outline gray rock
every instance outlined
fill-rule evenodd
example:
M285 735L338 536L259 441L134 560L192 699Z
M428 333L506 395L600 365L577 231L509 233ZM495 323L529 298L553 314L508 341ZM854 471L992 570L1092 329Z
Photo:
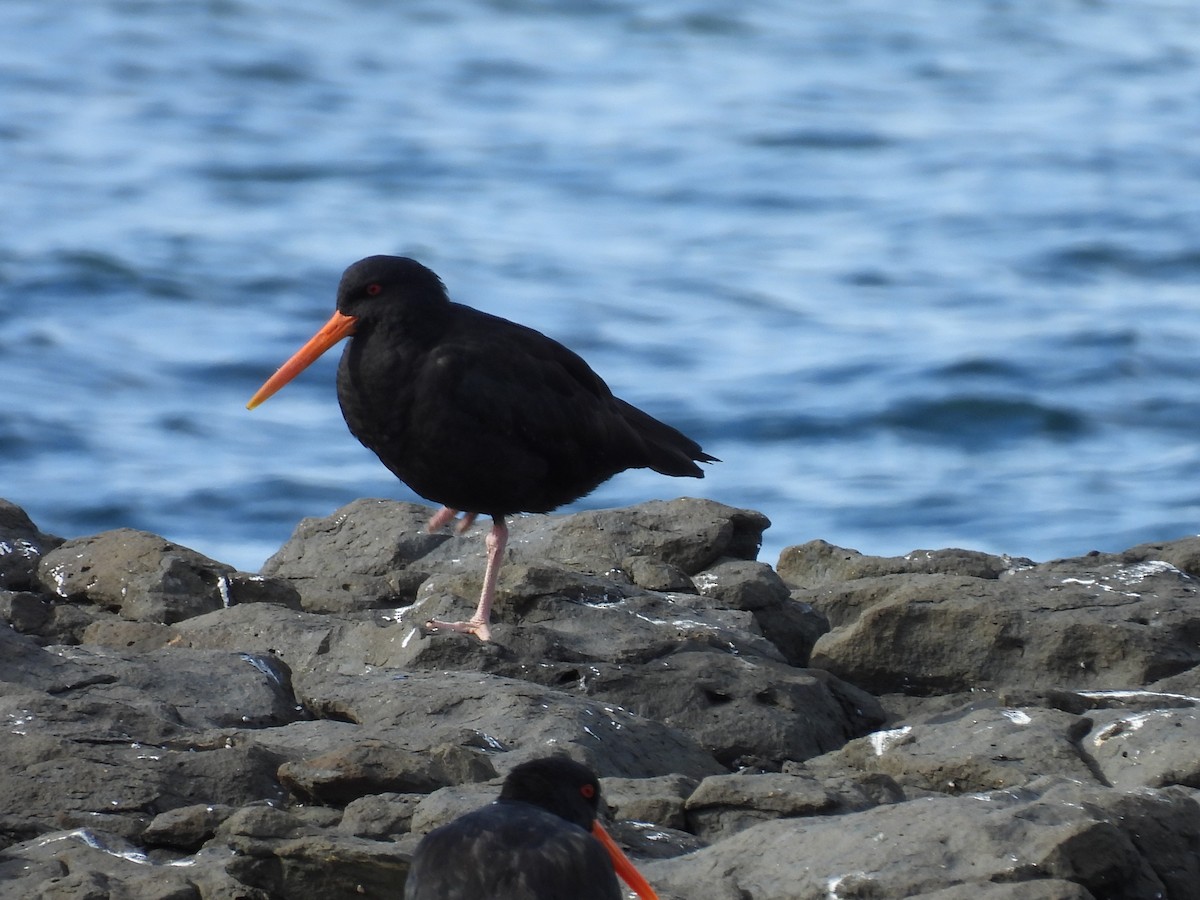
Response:
M833 630L819 639L810 662L870 691L927 694L1017 686L1035 689L1111 689L1142 685L1200 664L1200 649L1193 637L1200 619L1195 600L1200 581L1164 560L1096 556L1061 561L1013 571L998 579L935 574L874 576L836 584L806 593L810 601L829 617Z
M615 777L602 779L602 791L604 800L617 819L634 821L672 829L681 830L686 827L685 802L695 789L698 783L697 779L672 774L658 777L633 779Z
M62 655L46 651L32 638L18 633L9 624L0 622L0 696L28 690L39 690L51 694L58 694L106 679L89 666L66 658Z
M479 523L462 535L425 533L425 526L433 510L424 506L380 500L359 500L322 519L304 519L289 542L263 566L263 574L287 579L299 590L306 610L339 612L410 605L429 573L468 575L474 581L466 596L477 596L483 565L485 524ZM695 574L724 556L753 560L769 520L758 513L703 500L682 499L668 502L657 501L623 509L580 513L570 516L524 516L511 520L508 558L511 563L555 563L578 572L600 574L629 567L626 577L643 577L652 588L687 583L678 576Z
M1077 883L1060 879L1045 879L1036 881L1023 881L1011 884L991 884L969 883L917 895L911 900L1096 900L1096 895Z
M1194 894L1200 873L1200 858L1194 850L1200 843L1200 804L1195 791L1181 788L1169 788L1160 791L1134 790L1103 790L1072 782L1050 782L1042 795L1045 802L1056 804L1061 809L1082 809L1117 828L1153 873L1155 878L1145 878L1144 893L1138 893L1140 882L1132 880L1123 885L1117 882L1108 887L1109 895L1125 890L1125 896L1160 896L1170 898L1186 898ZM1071 847L1070 852L1084 866L1101 866L1103 861L1083 855L1084 847ZM1081 878L1099 896L1105 896L1104 888ZM1163 888L1155 886L1155 880L1161 881Z
M233 850L233 855L226 863L226 870L241 884L257 888L272 898L318 897L330 900L396 896L406 877L411 855L395 843L370 840L311 825L280 810L258 807L236 813L224 822L214 842Z
M832 802L826 813L839 814L859 811L886 804L899 803L911 798L909 794L920 794L920 791L906 791L895 779L886 774L857 771L840 766L835 755L831 754L805 762L788 762L781 768L784 775L798 775L817 779Z
M274 778L279 758L258 748L215 748L200 753L185 743L189 730L235 722L263 727L292 720L298 714L284 670L275 669L261 659L223 652L167 651L127 656L99 648L63 647L45 649L4 627L0 629L0 723L0 780L8 809L21 811L21 820L10 818L0 829L12 839L24 839L24 829L75 824L96 826L102 817L106 828L127 837L141 833L152 815L183 805L208 802L234 806L264 798L283 798L283 792ZM210 690L213 682L223 685L219 694Z
M19 592L40 590L41 586L36 576L38 563L43 556L63 543L63 539L41 532L23 509L8 501L0 499L0 590Z
M676 566L649 555L635 555L622 560L621 569L614 569L605 574L615 577L627 575L630 583L651 591L697 593L696 585L687 574Z
M490 784L467 784L444 787L431 793L419 801L414 807L410 824L410 830L413 835L420 836L467 813L486 805L496 799L499 793L500 783Z
M202 752L144 745L136 742L112 743L68 740L17 732L0 732L0 782L4 787L7 809L21 811L22 820L36 825L40 831L65 822L83 825L94 822L97 816L118 816L128 824L117 829L128 835L141 833L154 815L181 806L209 803L239 806L265 799L281 801L286 797L275 776L280 760L256 747L232 747ZM17 831L11 837L24 837Z
M752 512L688 499L588 514L517 517L501 582L494 642L422 632L428 615L470 611L479 590L486 522L461 535L423 533L430 508L368 500L302 525L261 577L240 573L149 534L117 531L24 555L0 593L0 897L102 897L267 900L398 895L419 834L495 798L501 773L533 757L565 752L601 773L613 833L643 865L664 900L891 897L1069 900L1157 897L1190 900L1200 879L1200 784L1194 747L1200 736L1200 628L1193 610L1200 565L1200 538L1040 564L952 549L880 560L818 542L785 551L779 575L753 558L766 520ZM33 546L32 523L0 507L0 543L9 519Z
M590 659L637 662L662 656L684 642L704 642L722 646L732 643L749 652L782 658L774 647L754 631L749 613L716 609L696 595L654 593L555 566L531 566L515 563L503 569L493 616L493 643L509 652L508 659L523 662ZM437 575L423 584L418 605L402 613L404 622L420 623L432 617L468 616L475 607L470 578ZM388 665L425 667L428 644L392 641L386 650ZM451 635L439 635L438 645L446 644ZM479 657L474 651L463 659ZM440 655L432 664L442 665Z
M707 777L686 800L686 813L689 830L708 841L713 842L763 821L780 818L820 815L832 811L838 802L815 777L803 775L765 773L720 775Z
M1092 725L1088 719L1048 709L1013 709L973 705L945 714L937 715L854 740L819 760L810 760L808 770L825 772L848 769L860 772L887 775L904 788L938 793L963 794L1022 786L1043 776L1054 775L1097 784L1091 765L1078 744Z
M16 632L37 637L43 643L74 644L83 642L88 629L97 622L113 618L112 614L97 607L76 605L59 601L53 596L43 593L0 591L0 620L6 623Z
M194 852L215 835L218 828L235 810L229 805L204 803L170 809L156 816L147 826L140 837L148 847L167 847L189 852Z
M1107 812L1087 805L1064 816L1063 797L1053 793L1053 784L1041 791L993 792L971 798L929 797L837 817L778 819L751 827L694 854L646 865L645 874L664 894L701 900L750 896L757 900L826 900L831 896L913 897L958 885L987 885L993 882L1035 882L1046 878L1074 881L1097 896L1170 897L1150 861ZM1171 821L1171 812L1163 806L1163 819Z
M869 557L851 549L837 547L819 539L802 545L789 546L782 551L777 567L781 579L793 588L814 588L860 579L903 574L926 574L957 575L985 579L995 579L1012 570L1033 565L1029 559L998 556L962 549L916 550L902 557Z
M175 627L149 622L134 622L107 616L89 623L77 640L64 642L70 644L81 644L140 653L161 649L178 644L179 634Z
M754 619L762 635L779 650L788 664L799 667L808 667L812 652L818 639L830 630L829 621L823 613L813 607L804 597L796 596L781 604L762 608L754 611Z
M44 591L74 603L89 603L118 612L124 619L169 624L239 602L298 602L290 586L246 574L152 534L131 529L120 529L66 542L42 557L38 565L38 578Z
M321 678L326 673L351 674L373 665L409 671L478 670L583 693L646 716L658 717L691 735L724 762L746 756L774 762L820 754L881 723L883 713L871 697L821 672L800 672L787 665L775 645L758 635L754 612L714 607L714 598L676 594L662 595L557 567L510 564L502 581L493 641L487 645L456 635L426 635L410 622L468 611L443 605L439 598L464 593L434 574L420 590L434 595L396 616L337 626L336 634L321 617L273 612L226 610L179 625L184 640L196 647L225 641L228 631L218 621L234 621L243 632L269 634L272 647L298 670L308 669ZM720 734L736 738L726 744ZM783 595L780 605L793 603ZM209 625L217 629L204 637Z
M1085 743L1086 749L1109 783L1115 787L1132 790L1141 787L1158 788L1177 784L1200 789L1200 711L1193 709L1158 708L1132 711L1113 710L1098 711L1091 714L1094 726Z
M1156 561L1164 561L1189 575L1200 577L1200 536L1190 536L1178 540L1167 542L1152 542L1138 545L1122 553L1113 555L1115 559L1126 566Z
M551 753L563 752L591 766L598 774L643 777L676 772L700 777L723 770L714 759L685 735L666 725L634 715L615 706L512 679L468 672L402 673L377 670L354 677L328 675L298 686L306 706L319 716L352 721L361 725L362 738L375 737L418 752L447 743L493 748L490 759L501 774L521 762Z
M13 651L0 665L0 704L14 721L36 722L37 733L81 740L160 744L192 729L241 724L268 725L290 722L302 715L291 689L288 670L268 657L215 651L165 650L129 655L98 647L54 647L43 650L30 643L22 644L17 636L0 625L0 646ZM221 694L208 689L214 678L222 682Z
M289 541L263 565L262 574L288 580L300 594L306 612L344 612L359 609L407 605L413 601L417 589L429 573L419 562L432 550L449 539L449 533L430 535L424 530L433 510L418 504L361 498L323 518L302 519Z
M789 665L806 666L816 640L830 628L828 620L801 597L794 601L788 587L767 564L746 560L724 560L697 575L695 579L701 594L713 600L719 607L751 611L758 629L781 653Z
M139 654L99 647L52 647L49 651L83 665L91 672L90 683L76 687L71 696L71 702L114 710L121 716L128 710L149 710L184 729L245 725L258 727L285 724L303 716L291 686L291 673L285 665L268 654L232 653L224 651L165 648ZM119 738L144 739L114 723L109 733ZM218 694L208 689L215 679L223 686Z
M766 564L747 560L724 560L698 574L695 581L702 595L713 598L724 608L757 611L768 607L781 605L790 599L790 591L780 577Z
M796 669L770 659L748 659L728 653L680 652L643 666L590 666L590 677L581 678L579 689L588 695L608 699L641 716L663 722L689 735L724 765L765 765L777 769L785 759L806 759L840 747L853 737L866 734L885 720L882 710L872 696L821 671Z
M143 852L138 846L119 836L95 829L79 828L45 834L36 839L6 848L5 855L14 861L9 874L0 869L0 897L10 900L102 900L113 896L134 900L202 900L202 894L194 882L190 871L170 866L167 859L160 860Z
M575 570L600 574L623 567L627 561L641 556L656 559L692 576L724 558L755 560L768 519L760 513L689 497L670 501L652 501L620 509L581 512L568 516L533 516L517 518L511 526L512 558L517 562L551 561ZM451 550L447 545L438 552Z
M669 723L692 735L721 758L754 757L779 762L824 752L882 722L882 713L870 697L822 673L800 673L786 665L775 646L757 635L752 613L714 608L712 599L693 595L661 595L553 566L527 566L510 564L498 605L502 608L490 645L454 635L427 635L406 622L448 612L437 604L404 611L400 616L352 621L257 606L218 611L177 625L180 640L190 646L227 646L232 639L259 650L268 648L315 678L360 672L371 665L412 670L472 669L574 690L651 717L670 707ZM738 735L732 746L714 739L721 732ZM443 583L435 574L421 590Z
M361 623L344 618L303 612L273 604L246 604L219 610L184 621L173 627L173 646L198 650L235 649L243 653L276 658L294 672L323 671L327 668L347 667L349 671L361 671L368 663L364 653L356 648L353 635Z
M379 840L383 840L409 832L415 808L425 798L424 794L409 794L389 792L383 792L354 799L347 804L338 827L339 832Z
M415 753L378 739L364 738L314 758L284 763L279 770L280 781L294 794L302 799L333 805L344 805L365 795L388 792L411 793L427 793L450 784L485 781L497 776L492 763L479 753L452 745L441 746L424 753Z
M703 839L685 831L647 822L628 820L618 820L606 824L606 828L614 839L639 866L647 860L675 858L704 848L707 844Z
M281 763L306 759L334 751L363 736L363 729L353 723L328 719L314 719L294 722L287 725L268 728L226 728L209 730L192 734L187 739L186 746L197 751L215 750L224 747L256 747L270 754Z
M0 616L14 631L24 634L45 634L49 623L53 606L50 599L41 594L24 591L5 591L0 591Z
M282 839L310 832L303 821L298 811L279 808L273 805L256 804L239 809L225 819L219 827L217 836L220 840L227 841L234 838L242 838L263 840Z

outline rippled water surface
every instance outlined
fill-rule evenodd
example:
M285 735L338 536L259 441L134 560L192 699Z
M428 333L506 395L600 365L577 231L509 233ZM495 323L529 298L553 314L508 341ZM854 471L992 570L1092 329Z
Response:
M686 430L722 460L702 483L629 472L576 506L608 506L693 493L765 512L774 521L762 556L816 537L878 555L955 545L1044 559L1196 533L1200 509L1200 353L1200 7L1193 2L950 3L590 2L384 2L380 0L94 0L14 0L0 8L0 494L24 506L41 528L70 537L122 526L148 529L244 568L256 569L305 515L324 515L357 496L412 497L344 430L333 392L334 353L253 414L243 404L260 382L328 317L340 270L367 253L415 255L441 274L456 299L534 326L579 350L622 396Z

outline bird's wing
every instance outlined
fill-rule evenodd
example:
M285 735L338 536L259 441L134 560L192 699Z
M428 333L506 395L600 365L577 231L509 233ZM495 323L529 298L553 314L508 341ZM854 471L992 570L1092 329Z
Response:
M505 320L496 319L486 328L463 330L428 354L425 372L439 383L423 395L442 398L442 415L461 413L464 426L480 441L504 441L526 453L537 455L547 448L596 446L606 440L606 431L616 403L607 385L577 354L542 334Z
M621 892L612 864L602 846L583 830L547 812L522 804L495 804L461 818L426 835L419 847L405 887L405 900L449 900L485 898L503 900L619 900Z

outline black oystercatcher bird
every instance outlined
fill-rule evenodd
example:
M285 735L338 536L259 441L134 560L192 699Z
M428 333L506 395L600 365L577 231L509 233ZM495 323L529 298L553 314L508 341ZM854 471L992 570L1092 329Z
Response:
M429 622L426 627L471 633L490 640L490 612L507 537L506 516L520 512L548 512L583 496L620 471L642 467L673 476L704 477L697 463L718 461L683 434L613 395L603 380L574 352L535 330L450 301L443 283L432 271L410 258L372 255L351 265L341 277L333 318L259 389L247 406L253 410L339 340L352 336L342 355L337 375L338 400L350 431L418 495L443 505L427 525L431 533L465 513L456 529L461 533L482 513L492 517L483 587L476 613L466 622Z
M548 757L518 765L507 775L498 800L428 833L418 845L406 883L405 900L619 900L624 896L616 878L617 874L644 900L653 900L658 896L595 819L600 799L600 786L594 774L586 767L565 757Z

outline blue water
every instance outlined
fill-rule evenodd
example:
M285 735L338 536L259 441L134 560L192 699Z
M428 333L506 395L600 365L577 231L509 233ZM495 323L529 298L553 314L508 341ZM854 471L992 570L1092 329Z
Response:
M456 299L539 328L579 350L622 396L682 428L723 460L702 483L629 472L576 505L582 509L693 493L765 512L773 521L762 556L816 537L878 555L955 545L1044 559L1195 533L1200 525L1200 6L1193 1L1049 3L851 0L837 4L731 0L415 2L372 0L8 0L0 13L0 495L24 506L42 528L71 538L122 525L150 530L246 569L256 569L305 515L324 515L357 496L412 497L346 432L334 399L334 353L252 414L243 405L260 382L328 317L339 272L357 257L386 251L416 256L441 274Z

